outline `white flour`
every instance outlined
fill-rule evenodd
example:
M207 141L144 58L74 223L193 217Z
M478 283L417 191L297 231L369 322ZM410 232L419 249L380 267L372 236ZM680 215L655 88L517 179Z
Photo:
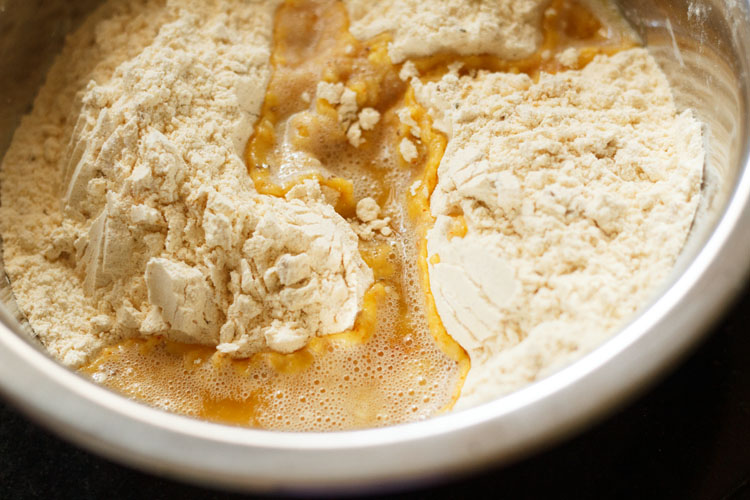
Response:
M309 183L292 192L287 200L258 195L240 157L259 113L270 74L269 57L275 2L251 2L170 0L164 8L159 2L117 3L114 16L92 29L94 19L73 36L49 76L32 112L18 130L3 165L1 221L6 265L18 300L40 338L54 356L77 366L101 346L129 336L161 334L176 340L212 345L231 355L242 356L267 348L288 353L305 345L311 336L340 332L352 326L373 275L358 253L358 239L349 225L324 202L318 186ZM109 45L100 50L91 43L92 35ZM74 91L83 88L80 108L75 104Z
M645 49L632 49L610 57L599 56L583 70L541 75L538 84L525 75L485 73L460 78L454 71L435 83L422 84L415 80L417 99L430 109L437 127L451 138L438 171L439 181L431 199L431 210L437 220L428 237L430 283L445 329L470 353L472 365L458 406L467 406L496 397L534 380L596 346L623 325L648 299L670 270L686 239L699 200L704 158L700 125L688 111L677 115L666 79ZM468 229L466 236L451 238L452 217L462 213Z
M393 32L393 41L389 47L389 54L394 63L399 63L408 58L427 56L443 52L455 52L462 55L490 53L504 59L517 59L529 56L535 52L542 40L542 35L539 27L542 11L548 0L377 0L344 0L352 23L350 29L353 35L361 39L371 38L383 32Z

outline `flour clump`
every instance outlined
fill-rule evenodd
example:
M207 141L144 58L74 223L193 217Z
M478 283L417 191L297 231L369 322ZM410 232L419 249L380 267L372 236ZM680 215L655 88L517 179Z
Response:
M704 156L700 125L688 110L678 115L665 77L645 49L630 49L611 56L599 56L583 70L540 75L538 83L525 75L485 72L463 76L454 71L431 83L414 82L417 98L429 108L435 123L449 138L430 205L437 222L427 235L430 282L440 316L449 333L469 352L472 363L458 406L475 404L520 387L601 343L643 306L669 271L689 232L700 195ZM451 225L460 214L468 228L464 237L451 237Z
M100 53L89 46L90 29L81 29L53 69L27 123L42 123L70 145L50 147L49 154L27 157L24 150L36 129L22 125L4 163L2 216L7 268L37 335L52 353L73 366L83 362L100 347L126 337L161 335L176 341L213 345L229 355L243 357L268 348L286 353L301 348L314 336L340 332L353 326L373 274L359 256L356 233L324 200L316 184L305 187L306 200L258 195L241 156L260 112L271 71L269 64L273 14L278 2L200 2L173 0L164 5L144 1L139 7L157 19L154 25L131 34L125 46ZM85 84L77 98L70 93L71 84L62 81L76 58L92 60L76 77ZM114 9L96 28L95 35L105 37L123 28L117 21L118 4L103 7L102 14ZM22 246L25 239L45 245L41 258ZM28 307L39 294L57 299ZM49 97L62 86L65 92L58 103ZM70 301L70 307L60 307L59 300ZM61 196L38 196L37 191Z
M383 32L392 32L393 40L389 47L389 54L394 63L402 63L405 59L432 55L443 52L465 55L490 53L504 59L518 59L532 55L542 41L539 24L546 0L439 0L433 1L411 0L382 0L375 2L367 0L345 0L352 24L350 29L355 36L361 39L371 38Z

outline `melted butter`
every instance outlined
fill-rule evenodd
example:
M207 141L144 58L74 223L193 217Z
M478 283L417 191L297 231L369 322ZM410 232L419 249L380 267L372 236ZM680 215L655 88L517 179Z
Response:
M428 200L437 182L437 173L448 139L434 130L428 113L417 103L411 88L397 77L401 66L392 65L387 54L388 33L362 43L349 34L347 13L341 3L334 0L289 0L277 11L271 60L274 70L255 131L247 147L248 171L260 193L281 197L303 179L318 179L343 217L353 218L357 200L372 196L393 221L394 236L360 243L360 253L373 271L377 283L366 293L363 309L351 331L312 340L308 346L293 354L261 353L246 360L232 360L207 347L184 345L159 339L129 340L105 349L83 372L107 386L161 408L213 421L272 429L297 430L329 430L371 427L423 419L452 407L470 365L466 353L445 331L430 293L425 235L433 223ZM636 44L607 27L593 13L574 0L552 0L542 19L544 42L538 53L521 61L505 61L486 55L460 57L444 53L414 61L424 79L438 79L452 62L463 62L462 73L480 69L537 74L562 70L555 55L570 46L578 49L577 69L586 65L596 54L611 54ZM341 83L356 93L359 108L374 107L382 116L375 129L362 132L366 142L356 149L349 144L335 108L315 95L317 82ZM398 154L398 143L411 132L398 118L397 111L407 109L419 128L418 159L408 164ZM463 237L466 233L466 223L458 213L450 236Z

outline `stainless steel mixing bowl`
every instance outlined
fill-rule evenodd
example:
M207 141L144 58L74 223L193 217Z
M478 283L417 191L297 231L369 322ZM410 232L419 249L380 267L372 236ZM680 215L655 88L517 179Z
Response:
M483 464L509 462L563 438L608 413L654 381L696 344L742 285L750 262L750 171L748 164L750 29L747 0L623 0L620 6L667 73L680 106L693 108L705 125L708 156L704 202L685 251L657 299L617 335L581 360L549 377L508 396L476 408L448 414L419 423L365 431L315 434L269 432L213 424L163 412L125 399L60 366L41 351L18 320L19 316L6 283L0 295L0 389L4 396L63 437L113 459L153 472L193 481L240 489L318 491L362 489L442 478ZM0 155L4 152L16 125L30 104L47 68L69 30L99 2L94 0L0 0Z

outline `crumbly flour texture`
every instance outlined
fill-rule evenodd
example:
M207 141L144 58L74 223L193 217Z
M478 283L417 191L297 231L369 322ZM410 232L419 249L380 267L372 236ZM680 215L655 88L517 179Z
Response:
M629 320L650 298L671 269L691 227L700 194L704 157L701 127L689 111L677 114L666 78L645 49L631 49L610 57L599 56L583 70L541 75L537 83L525 75L485 73L461 77L453 70L437 82L422 84L414 80L417 98L433 113L434 125L450 138L438 172L438 184L431 198L431 210L437 221L428 235L429 275L439 314L449 334L469 352L472 365L457 406L471 406L522 386L592 349ZM450 237L456 215L463 216L467 229L464 237Z
M389 55L394 63L399 63L408 58L427 56L443 52L456 52L462 55L489 53L504 59L518 59L532 55L543 38L538 24L548 0L377 0L345 0L350 17L352 34L361 39L371 38L383 32L392 32L393 40L389 47Z
M269 57L276 1L142 1L108 3L73 35L52 69L30 115L25 118L3 163L1 223L5 262L17 298L39 338L52 354L73 367L84 362L100 347L123 338L159 334L175 340L210 345L233 356L245 356L266 348L288 353L305 345L312 336L341 332L352 326L373 275L359 254L357 234L324 200L317 183L305 182L282 199L257 194L241 157L260 110L270 74Z
M6 267L19 303L48 351L68 365L80 365L101 347L127 337L163 335L174 340L213 346L237 358L267 349L291 353L314 337L351 328L374 276L359 254L357 241L392 232L374 200L365 197L357 206L358 221L347 222L327 203L319 185L311 180L298 185L283 199L257 194L241 157L260 110L270 75L269 59L275 1L139 0L107 3L71 38L51 71L30 115L24 119L2 164L0 222ZM649 299L670 270L688 235L700 195L704 157L700 126L689 111L677 113L666 79L645 49L598 57L584 69L541 75L537 82L526 75L462 71L458 64L436 81L422 82L408 59L454 50L461 54L491 53L507 60L530 56L540 47L543 0L345 0L353 34L363 40L390 31L389 53L394 63L406 62L401 72L448 141L429 208L436 220L427 237L430 285L443 326L468 351L472 366L457 406L473 405L521 387L590 350L628 321ZM353 147L381 119L376 109L358 109L355 93L339 84L320 83L316 95L336 107ZM407 162L416 160L420 129L406 110L398 117L412 132L395 151Z

